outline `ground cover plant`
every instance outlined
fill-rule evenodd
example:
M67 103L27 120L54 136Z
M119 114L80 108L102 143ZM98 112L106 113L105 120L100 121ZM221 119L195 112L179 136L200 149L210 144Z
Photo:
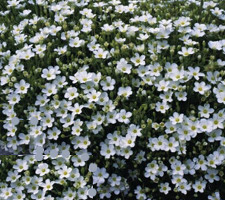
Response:
M97 0L0 0L0 146L15 155L0 155L0 199L18 200L23 199L57 200L88 199L100 199L177 200L221 200L225 199L225 69L225 0L206 1L200 0Z

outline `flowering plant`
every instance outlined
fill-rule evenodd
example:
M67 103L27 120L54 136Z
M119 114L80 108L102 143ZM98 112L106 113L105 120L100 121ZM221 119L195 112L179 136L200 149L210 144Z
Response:
M176 199L182 200L193 199L223 200L225 196L225 161L225 73L224 69L225 63L225 4L223 0L204 1L200 0L104 0L100 1L84 0L1 0L0 23L0 134L0 140L5 150L11 151L19 156L1 156L0 199L18 200L23 199L56 200L89 199L124 199L153 200Z

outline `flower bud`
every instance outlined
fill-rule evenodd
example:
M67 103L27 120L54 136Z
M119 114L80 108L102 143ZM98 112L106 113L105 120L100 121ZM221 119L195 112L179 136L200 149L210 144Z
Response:
M11 87L13 87L14 83L13 85L13 82L10 82L7 84Z
M27 71L23 71L23 75L26 77L30 76L29 75Z
M211 61L215 60L215 56L211 55L210 58Z
M18 79L14 76L12 78L11 76L11 81L14 82Z

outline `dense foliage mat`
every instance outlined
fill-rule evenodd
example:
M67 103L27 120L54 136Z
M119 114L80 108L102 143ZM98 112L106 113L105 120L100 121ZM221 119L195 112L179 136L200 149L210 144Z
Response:
M0 0L0 142L4 149L15 155L1 156L0 187L0 199L30 199L51 200L94 199L183 200L221 200L225 198L225 106L225 0L204 1L198 0L83 0Z

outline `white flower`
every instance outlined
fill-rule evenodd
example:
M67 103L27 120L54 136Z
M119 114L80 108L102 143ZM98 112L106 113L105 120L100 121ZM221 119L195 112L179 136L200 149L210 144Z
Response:
M121 140L121 147L123 148L130 147L134 147L135 145L135 139L137 138L132 136L128 134Z
M131 73L132 65L131 64L127 64L129 63L123 58L121 58L120 61L117 61L117 66L116 66L119 71L123 73L130 74Z
M225 137L222 137L220 141L220 145L225 147Z
M213 129L212 121L210 119L206 120L208 119L201 119L199 122L199 127L202 133L203 132L211 132Z
M16 165L13 166L13 168L17 170L19 172L21 172L28 169L28 166L27 161L21 159L17 159L19 160L16 160Z
M102 77L101 72L97 72L99 73L91 73L92 77L92 80L95 85L98 86L99 82L100 81Z
M74 167L85 166L85 162L82 158L81 160L81 156L79 155L75 156L73 156L71 160L72 160Z
M119 122L127 124L131 121L129 119L132 115L132 113L130 112L126 112L125 108L124 110L123 108L120 112L119 114L118 112L118 117L117 118Z
M78 168L73 168L71 172L70 173L70 177L68 177L68 180L73 181L74 181L81 176L80 175Z
M43 133L42 131L42 127L40 126L33 126L35 127L31 127L30 131L30 135L35 138Z
M195 168L196 170L201 169L202 171L206 171L207 169L206 163L207 164L205 159L203 155L201 155L197 158L195 158L193 159L195 163Z
M20 100L20 95L13 93L8 95L7 96L8 102L13 105L18 103Z
M117 185L118 186L119 186L122 178L120 178L122 177L115 174L112 174L109 178L108 180L111 186L113 187Z
M191 183L187 184L189 183L185 180L186 181L182 181L178 186L178 191L179 191L186 195L187 194L187 190L188 192L191 188Z
M42 89L42 92L48 96L52 96L50 95L55 94L57 93L57 89L55 84L47 83L45 85L45 89Z
M29 144L30 140L30 135L28 134L21 133L17 136L20 138L20 144Z
M176 187L180 185L180 183L185 181L187 180L182 177L184 176L178 175L173 175L172 178L171 182L172 180L172 182L175 186Z
M220 81L221 81L222 78L221 78L219 74L220 74L219 71L211 72L212 71L208 72L207 73L207 77L208 81L212 84L216 84Z
M84 8L84 9L80 11L81 14L88 18L92 18L96 15L94 14L93 14L91 9Z
M204 106L199 105L198 108L200 112L201 117L209 118L211 113L215 112L214 111L214 109L209 107L211 106L207 103L208 104L204 104Z
M71 134L74 135L80 136L79 135L81 134L82 130L81 126L77 124L74 124L72 128Z
M145 152L144 151L140 151L136 156L135 161L139 162L137 163L143 163L141 162L146 161L146 158L143 156L145 156Z
M30 84L25 82L26 81L22 79L19 83L15 83L15 85L14 85L16 89L16 91L14 92L19 93L26 94L28 89L30 86Z
M179 53L178 54L185 56L185 57L190 55L195 53L194 52L194 51L192 47L186 48L187 47L182 47L182 50L177 52Z
M134 137L141 136L142 135L141 132L141 128L138 126L134 124L130 124L130 125L127 131L127 134L132 135Z
M170 137L166 148L165 150L168 150L172 152L176 152L177 150L178 145L179 147L179 142L177 141L176 140L174 137Z
M175 20L174 23L175 26L180 26L184 27L185 26L189 26L190 24L191 18L190 17L186 17L182 16L177 19L179 20Z
M65 118L61 118L60 121L63 125L64 128L66 128L72 125L74 123L73 119L74 121L74 115L70 114L68 114Z
M123 155L126 159L130 159L128 158L133 154L133 150L132 152L131 147L125 147L127 148L122 148L120 152L121 154L122 157Z
M51 141L51 139L56 140L57 140L61 132L57 127L53 127L53 129L49 129L47 133L48 133L48 139L50 139Z
M48 169L48 164L44 163L40 163L39 165L38 163L38 168L37 168L35 173L41 176L45 176L44 175L49 173L50 171L49 167Z
M100 114L100 112L97 112L97 114L93 116L92 115L92 120L96 121L97 126L98 125L100 125L104 122L105 118L105 115Z
M88 71L80 71L76 73L75 76L76 80L80 82L81 83L85 83L92 80L92 74L87 72ZM73 83L77 83L75 82L77 81L73 82Z
M132 90L131 87L127 86L129 87L119 87L118 93L116 93L120 96L123 96L127 98L132 94Z
M7 175L6 181L14 182L18 180L18 179L22 176L18 174L20 173L16 170L12 171L9 171L8 173L8 177Z
M99 49L100 45L101 44L97 44L94 42L89 43L87 46L89 49L89 50L93 52L94 51L98 49Z
M222 103L225 104L225 93L224 93L220 92L222 93L217 94L217 99L218 103Z
M146 193L145 195L143 188L142 190L141 186L138 185L134 191L134 192L136 195L136 199L146 199Z
M62 88L69 83L66 81L66 77L64 76L57 76L55 80L53 81L53 85L54 83L57 87L58 88Z
M175 92L175 96L176 96L178 101L186 101L187 99L187 92Z
M209 142L220 141L224 138L221 137L222 133L222 130L220 129L216 129L206 134L209 136L208 139Z
M195 182L192 186L193 188L196 193L198 192L203 193L206 187L207 182L205 180L203 181L195 181Z
M86 187L81 187L83 188L80 187L77 192L77 197L78 195L80 199L87 199L88 197L88 188Z
M18 200L26 199L25 198L25 194L21 193L23 192L19 190L17 190L13 197L13 199Z
M208 198L210 200L221 200L220 193L218 192L216 192L211 195L213 196L209 195Z
M184 70L180 70L176 69L172 71L169 75L170 78L174 81L178 81L184 79L185 75L188 75ZM188 77L190 76L186 76Z
M145 55L141 55L141 56L137 53L135 53L135 57L132 57L131 60L134 64L136 66L141 65L145 65Z
M179 175L183 176L184 175L184 171L186 168L186 166L179 161L177 161L171 165L171 167L173 171L172 170L173 175Z
M45 198L45 192L40 190L35 194L32 194L31 197L33 199L44 200Z
M195 28L191 31L191 35L197 37L203 37L205 34L205 32L198 29L199 28L193 27ZM191 42L192 42L192 40L188 40ZM187 45L187 42L186 43Z
M163 101L164 102L157 102L156 105L156 111L159 112L164 113L170 108L168 104L167 103Z
M116 145L114 146L119 146L120 144L120 137L116 131L112 134L110 132L107 136L107 137L109 140L109 144Z
M222 50L222 43L219 41L209 41L208 44L211 49L216 50Z
M158 96L164 101L162 102L172 102L173 101L172 97L173 93L172 91L168 91L166 92L162 93Z
M171 115L169 118L169 119L172 123L174 125L178 123L182 123L183 121L184 114L180 114L176 112L174 112L172 117Z
M58 54L59 55L65 54L67 51L67 46L66 45L62 47L58 47L53 50L56 51Z
M64 97L69 99L70 100L71 100L79 96L79 93L77 92L77 88L73 87L69 87L68 89L67 87L67 90L64 96Z
M56 36L56 33L60 31L62 28L61 26L57 26L57 27L54 25L52 25L49 30L49 33L54 36Z
M46 127L46 126L50 128L51 127L53 126L53 122L56 120L49 114L46 114L45 117L42 118L42 124L41 122L42 126Z
M69 46L72 47L79 47L83 45L85 41L84 40L80 40L79 37L74 37L76 38L71 38L69 41Z
M44 94L42 97L42 95L38 95L37 98L36 103L35 101L35 105L40 105L41 107L44 106L48 101L49 103L49 98L48 100L47 95Z
M29 59L35 56L35 54L29 49L27 50L26 50L19 52L20 59L29 60L31 60Z
M101 94L101 92L98 92L94 89L93 89L89 92L91 93L89 93L85 96L88 98L88 102L97 102L98 101Z
M160 192L165 193L163 194L168 194L168 193L171 189L171 187L170 187L168 182L164 183L161 183L160 186Z
M194 83L195 87L193 89L194 91L199 93L203 95L205 92L211 89L211 85L206 85L205 82L201 81L203 82L198 83L200 82L196 82Z
M156 83L155 86L157 87L157 91L164 91L164 92L168 91L170 82L169 81L161 80L158 82L160 83Z
M69 107L68 110L69 110L73 113L71 114L74 115L74 116L82 113L82 110L84 106L82 105L77 104L79 103L75 103L74 105Z
M116 151L115 152L114 147L112 144L108 144L102 143L100 144L101 148L100 154L106 158L107 159L114 155L115 155Z
M208 173L204 176L206 180L207 180L211 183L213 183L215 181L219 181L220 179L218 175L216 174L218 174L218 170L214 169L208 169L207 172Z
M79 148L83 149L87 149L87 148L91 143L88 136L84 136L86 137L80 137L80 143L78 144Z
M114 26L113 25L105 24L100 28L104 31L108 32L112 32L110 31L114 30Z
M46 68L42 70L42 74L41 77L47 79L48 80L52 80L56 78L56 72L54 68L53 67L49 67L47 70Z
M106 178L110 177L109 176L109 174L107 173L105 168L98 168L93 174L93 184L97 184L97 186L98 186L104 183Z
M76 191L74 191L69 188L68 190L63 192L63 198L66 200L73 200L74 199L76 195Z
M151 141L152 144L154 144L154 149L157 150L165 150L165 148L167 145L168 142L162 135L157 138L153 138L148 140Z
M203 76L201 77L205 76L205 74L200 72L200 67L196 67L194 68L189 66L188 68L189 72L187 72L197 80L199 80L199 76L200 77Z
M225 61L223 61L220 59L218 59L217 62L219 66L225 66Z
M108 56L109 52L107 51L105 51L101 48L97 49L99 50L94 51L95 57L96 58L104 59Z
M215 8L214 9L210 9L210 11L211 11L213 15L218 16L222 15L224 10L217 8L219 7L215 7L215 4L214 4L213 8L214 6Z
M94 83L91 81L86 82L85 84L81 84L81 88L83 89L84 94L88 94L89 93L93 90L94 86Z
M97 103L98 104L103 106L107 106L106 105L111 103L108 103L112 100L109 100L109 97L107 92L103 92L103 94L102 92Z
M149 173L156 174L158 172L159 166L155 160L154 160L150 163L148 163L145 169L145 170L147 173L145 173L145 177L149 177L149 176L148 172Z
M61 169L58 170L59 177L60 179L67 178L69 177L72 170L72 168L68 168L65 164Z
M162 67L159 63L155 62L154 65L150 65L150 71L151 69L150 74L152 76L156 76L156 77L160 76L160 72L161 72L163 68Z
M149 38L149 35L148 34L144 34L140 33L139 35L140 36L136 38L139 40L144 41Z
M104 91L113 90L114 88L115 83L116 83L114 79L112 79L109 75L108 77L107 75L106 80L102 80L100 83L102 87L102 88Z
M34 47L36 48L33 48L33 51L37 53L35 54L42 55L43 55L43 53L46 49L46 44L40 45L39 44Z
M91 31L92 29L91 25L92 25L93 22L91 22L93 21L86 18L82 18L84 19L80 19L80 23L83 25L83 29L82 27L81 31L87 33Z
M4 188L1 190L1 192L0 196L4 199L8 199L13 195L12 190L12 188L6 188L8 187Z
M56 182L49 180L51 179L46 179L45 182L40 184L41 187L43 187L44 191L52 190L53 186L53 184Z

